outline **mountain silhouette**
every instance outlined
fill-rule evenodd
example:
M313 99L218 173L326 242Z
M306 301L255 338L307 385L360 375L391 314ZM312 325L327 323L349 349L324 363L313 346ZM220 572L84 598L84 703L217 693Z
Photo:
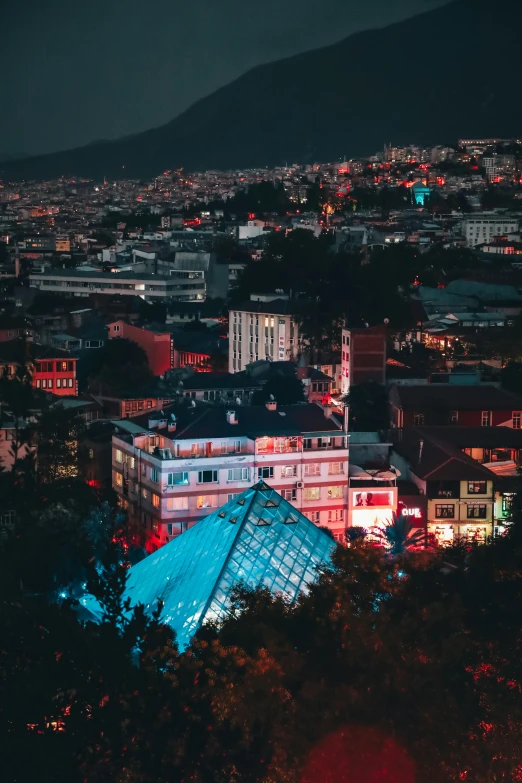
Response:
M114 141L97 142L77 149L0 163L0 175L4 182L25 179L51 179L62 175L94 178L151 177L165 170L182 167L189 170L259 167L276 164L328 160L372 154L386 143L448 144L462 137L515 137L522 134L522 108L519 98L522 56L518 35L522 21L521 0L455 0L449 4L386 27L354 34L339 43L255 68L197 103L166 125Z

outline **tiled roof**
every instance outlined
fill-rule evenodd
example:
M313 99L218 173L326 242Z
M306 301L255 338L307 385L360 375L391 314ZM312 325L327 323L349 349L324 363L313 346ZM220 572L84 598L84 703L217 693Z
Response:
M507 411L522 410L522 397L499 387L482 385L440 385L428 384L426 385L393 385L390 390L390 398L393 403L406 411L422 412L441 404L447 406L448 410L503 410Z

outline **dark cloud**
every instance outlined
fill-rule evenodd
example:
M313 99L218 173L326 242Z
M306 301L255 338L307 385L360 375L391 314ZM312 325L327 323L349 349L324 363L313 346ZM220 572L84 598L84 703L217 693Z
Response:
M194 102L258 64L335 42L358 30L384 25L441 4L443 0L330 0L326 4L311 0L201 0L191 3L176 0L86 0L83 4L64 0L29 0L9 4L2 12L4 32L0 52L2 122L0 126L0 152L21 151L33 153L62 149L104 138L114 138L166 123Z

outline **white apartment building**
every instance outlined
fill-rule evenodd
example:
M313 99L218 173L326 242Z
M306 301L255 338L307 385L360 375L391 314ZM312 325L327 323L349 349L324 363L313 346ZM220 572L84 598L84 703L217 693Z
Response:
M247 365L258 360L279 361L296 360L299 355L302 342L299 333L298 325L295 319L295 304L282 296L257 295L253 294L251 300L229 311L229 373L242 372Z
M344 540L347 517L348 480L348 455L347 436L333 417L325 415L322 408L314 404L302 404L280 407L273 402L263 406L230 409L190 406L145 414L117 422L112 444L112 484L120 499L121 505L128 509L131 524L140 534L148 551L153 551L181 533L255 483L264 480L316 524L327 526L338 540Z
M505 215L485 215L477 214L465 218L461 224L461 229L462 233L466 239L467 246L471 248L491 241L494 237L517 233L519 229L519 219Z
M167 275L160 275L145 273L124 272L112 273L108 272L86 271L79 269L50 269L42 272L32 272L29 277L30 286L45 292L59 293L68 296L86 297L92 294L139 296L146 301L166 301L171 299L181 301L205 300L205 281L204 272L192 272L173 270Z

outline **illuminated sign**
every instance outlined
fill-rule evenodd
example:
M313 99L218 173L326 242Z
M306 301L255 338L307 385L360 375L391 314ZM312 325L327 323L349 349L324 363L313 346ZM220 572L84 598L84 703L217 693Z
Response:
M411 518L422 519L422 512L420 508L416 507L413 508L403 507L400 512L402 516Z

